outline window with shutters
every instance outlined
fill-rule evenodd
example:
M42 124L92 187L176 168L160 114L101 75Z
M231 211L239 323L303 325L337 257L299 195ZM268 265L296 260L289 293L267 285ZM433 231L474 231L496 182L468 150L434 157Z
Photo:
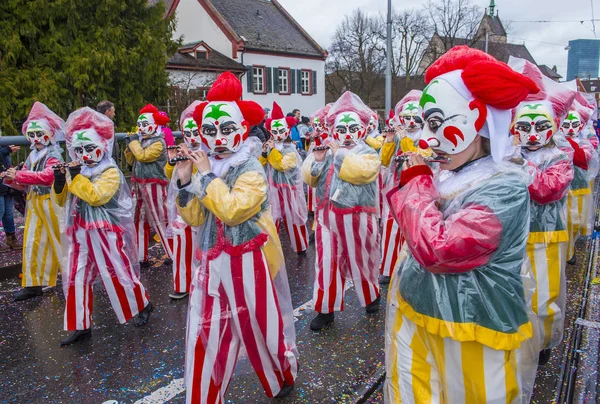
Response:
M279 90L279 94L290 94L290 70L289 68L285 68L279 67L278 70Z
M304 95L311 95L312 93L312 82L311 84L312 78L311 71L309 70L302 70L301 73L301 94Z
M256 93L262 94L266 93L265 88L265 67L261 66L252 66L253 82L253 92Z

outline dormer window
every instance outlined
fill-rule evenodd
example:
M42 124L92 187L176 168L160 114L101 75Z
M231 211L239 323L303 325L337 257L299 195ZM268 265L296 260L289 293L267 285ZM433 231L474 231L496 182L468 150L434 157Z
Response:
M208 54L207 51L203 50L202 51L198 50L196 52L196 59L199 60L205 60L208 58Z

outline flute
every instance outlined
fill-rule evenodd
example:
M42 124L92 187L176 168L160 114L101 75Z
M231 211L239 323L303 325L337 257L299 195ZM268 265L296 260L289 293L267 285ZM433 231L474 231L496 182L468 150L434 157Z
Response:
M452 159L451 158L439 157L423 157L424 161L427 163L451 163ZM396 156L393 160L400 166L409 159L409 155L404 155Z
M57 170L65 168L65 169L69 167L69 163L65 162L51 166L53 170Z
M328 146L317 146L313 148L313 151L321 151L330 149L330 147Z
M176 150L180 149L180 146L176 145L172 145L174 146L167 146L166 149L169 150Z
M174 158L169 160L170 164L173 165L178 162L190 160L188 156L178 156ZM228 155L232 154L234 153L229 151L227 152L219 152L221 153L215 152L211 152L207 153L207 156L210 157Z

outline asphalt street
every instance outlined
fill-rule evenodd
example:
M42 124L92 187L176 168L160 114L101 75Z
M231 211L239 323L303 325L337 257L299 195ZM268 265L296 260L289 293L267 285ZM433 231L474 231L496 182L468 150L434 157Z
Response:
M43 296L23 302L12 302L12 292L20 288L18 276L0 272L0 356L0 403L185 403L183 384L187 300L171 301L167 294L171 291L171 269L161 264L160 251L155 245L151 250L156 258L156 266L142 271L142 279L156 308L148 325L143 328L134 328L133 324L119 325L101 284L95 286L93 338L69 347L59 348L59 341L67 335L63 330L64 295L60 286L49 290ZM294 403L384 402L382 388L378 385L384 362L384 325L386 288L382 288L382 310L377 314L367 315L359 303L352 287L347 291L346 311L336 314L335 325L319 333L310 332L309 323L314 314L310 304L314 274L314 247L313 243L305 256L298 256L284 243L287 267L296 317L297 341L301 367L295 390L289 397L277 402ZM257 378L246 360L241 359L227 393L229 403L263 403L274 402L265 396ZM551 363L540 369L533 402L549 403L559 378L563 346L555 350ZM565 336L569 332L582 287L586 260L586 243L580 242L578 249L578 265L568 268L569 308Z

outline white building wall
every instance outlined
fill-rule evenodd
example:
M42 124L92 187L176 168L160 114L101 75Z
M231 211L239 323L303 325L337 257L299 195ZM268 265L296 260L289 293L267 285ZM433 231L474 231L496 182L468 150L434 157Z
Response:
M184 43L203 41L209 46L228 57L232 57L232 46L231 42L207 13L197 0L181 0L176 10L177 25L174 37L176 39L183 35Z
M259 65L274 68L283 67L293 69L309 69L317 72L317 94L311 95L292 94L288 95L282 95L275 93L259 94L255 94L248 92L247 79L245 75L242 77L243 93L244 100L253 100L259 103L261 106L271 108L274 101L280 105L285 114L299 108L303 116L309 116L318 109L322 108L325 104L325 83L324 78L325 62L322 60L304 59L300 58L255 54L246 52L242 55L240 51L237 61L245 65Z

